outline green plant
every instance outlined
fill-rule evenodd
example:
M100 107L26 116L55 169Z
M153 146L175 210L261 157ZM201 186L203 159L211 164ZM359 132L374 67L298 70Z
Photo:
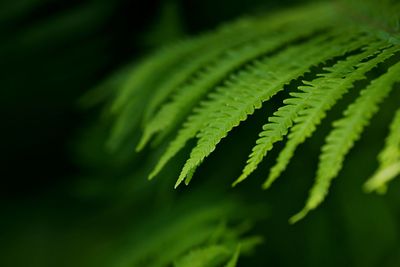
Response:
M343 166L347 155L361 136L373 117L384 103L394 107L386 116L392 120L384 148L380 154L378 171L364 184L365 191L385 192L388 182L400 175L400 110L399 102L400 66L400 4L393 1L368 1L355 0L314 3L266 16L247 17L223 26L212 32L189 38L158 50L138 64L120 71L87 99L114 94L114 100L109 104L105 113L113 125L107 146L119 156L122 150L131 150L134 142L138 151L146 150L145 157L136 156L135 166L145 163L144 173L148 173L150 179L160 176L169 182L169 177L177 177L175 189L182 183L188 184L193 179L215 179L238 176L233 185L241 183L258 170L270 153L279 152L263 184L264 189L268 189L287 168L297 149L313 135L322 134L326 136L322 145L315 141L320 153L315 180L304 208L289 220L294 223L319 206L325 199L333 179L337 177ZM148 266L163 266L186 251L186 256L176 261L177 267L186 262L189 267L210 257L214 260L224 253L219 244L211 244L206 248L203 241L188 245L174 254L163 251L162 246L148 251L152 255L168 254L167 261L153 264L147 260ZM258 136L254 141L254 130L245 130L241 137L247 136L254 146L248 147L248 140L236 139L236 143L230 143L231 152L215 157L213 167L199 172L203 177L194 177L201 164L217 150L222 142L245 123L264 124L257 131ZM226 266L233 266L239 252L234 252L244 240L236 235L229 243L225 261L231 256L233 260ZM237 173L235 166L247 156L241 173ZM202 188L207 194L219 181L214 181ZM263 201L254 199L245 207L236 206L238 211ZM143 262L131 260L120 266L136 265ZM222 190L217 193L222 199L227 193ZM185 200L193 191L189 191L178 203ZM255 216L241 214L240 219ZM231 214L227 214L228 221L235 219ZM139 138L139 126L144 130ZM156 247L157 240L148 246ZM166 223L165 232L171 234ZM182 165L182 156L188 159ZM126 160L135 157L128 154ZM147 149L149 142L154 148ZM179 215L186 217L186 211ZM256 175L266 175L264 171ZM232 153L237 146L241 148ZM197 208L195 203L190 209ZM153 166L152 172L147 166Z
M293 81L298 80L300 84L290 90L281 107L272 114L264 114L269 120L263 127L240 177L235 181L234 185L244 180L254 171L275 143L283 140L287 136L286 144L263 187L268 188L285 169L298 146L311 136L331 108L350 90L360 90L360 95L346 110L343 117L335 122L322 150L316 181L304 210L291 220L296 221L321 203L327 192L332 179L338 175L346 155L360 135L372 116L378 111L378 106L400 82L399 50L398 17L389 17L386 28L375 28L375 24L360 23L356 20L343 20L343 16L335 10L335 4L323 3L295 9L264 18L244 19L213 32L166 48L147 59L132 72L127 72L111 109L117 120L111 144L115 146L120 145L117 140L129 138L130 130L139 119L143 108L143 135L137 147L139 151L156 135L155 145L161 143L169 133L177 134L149 176L155 177L162 169L185 145L191 138L196 138L197 142L183 168L175 187L184 181L188 184L197 168L215 149L218 143L235 127L264 105ZM365 185L369 191L382 189L387 182L399 174L398 117L393 123L386 150L382 152L380 172ZM365 80L369 83L363 88L354 88L356 82ZM391 10L399 10L400 6L392 2ZM374 72L378 67L382 68L378 73Z

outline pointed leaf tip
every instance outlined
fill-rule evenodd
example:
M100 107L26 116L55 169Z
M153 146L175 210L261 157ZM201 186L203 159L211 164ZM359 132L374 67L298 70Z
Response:
M238 178L232 183L232 187L234 187L241 182L247 178L247 175L242 174L239 178Z
M156 175L152 172L148 175L147 179L150 180L152 180L155 176Z
M148 142L149 140L150 139L145 137L147 136L143 135L140 140L138 144L135 149L136 152L138 152L142 151Z
M185 177L185 176L182 175L182 172L181 174L177 180L175 184L174 189L175 189L184 181Z
M181 182L179 180L175 183L174 188L174 189L178 189L177 188L180 184Z
M273 179L268 179L263 183L262 188L264 190L266 190L270 188L273 182Z
M289 221L290 224L294 224L301 220L308 214L310 210L307 208L303 208L302 210L290 218Z
M159 174L162 169L158 167L160 166L156 165L151 172L148 177L149 180L153 180L152 179Z

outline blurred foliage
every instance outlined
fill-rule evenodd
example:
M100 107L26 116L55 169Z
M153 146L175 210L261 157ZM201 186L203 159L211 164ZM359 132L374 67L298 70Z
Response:
M296 157L282 179L277 181L274 189L267 192L259 190L261 180L253 179L234 189L230 188L231 178L239 174L247 153L265 119L264 114L279 108L279 100L258 111L219 145L218 149L196 173L205 179L194 179L190 187L172 190L177 175L176 168L183 163L188 150L177 156L176 162L163 171L163 178L148 182L147 177L166 145L136 153L134 149L141 133L137 131L124 144L122 148L112 151L106 146L113 118L101 108L83 109L78 106L91 106L113 97L115 87L132 67L152 49L184 37L211 29L225 21L243 15L271 12L306 1L232 1L124 1L89 0L83 1L22 0L4 0L0 4L1 112L4 117L2 130L3 193L1 227L1 266L161 266L165 263L180 266L201 254L213 255L205 266L227 263L240 250L238 266L400 266L400 212L399 181L394 181L384 197L363 193L359 186L377 167L376 156L382 147L397 102L392 101L385 104L371 123L359 144L352 151L324 206L296 225L288 225L287 218L296 210L302 207L304 196L311 185L318 153L331 122L337 118L351 97L333 110L312 141L307 141L299 150ZM257 170L254 176L262 178L270 163ZM216 168L229 159L229 169ZM391 98L400 99L397 91ZM277 153L273 151L270 156L275 159Z

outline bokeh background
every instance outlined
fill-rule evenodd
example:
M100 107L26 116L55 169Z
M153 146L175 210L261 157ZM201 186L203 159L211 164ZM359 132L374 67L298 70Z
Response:
M276 11L305 1L227 0L153 0L149 1L107 0L56 1L52 0L2 0L0 4L0 57L1 161L0 266L110 266L106 260L117 256L121 239L144 211L133 214L129 212L145 201L153 201L149 193L144 196L140 192L164 191L164 186L130 184L128 179L110 183L111 179L128 175L135 166L129 166L130 151L114 155L105 152L102 146L107 135L107 126L98 122L102 112L102 105L89 109L82 102L82 96L101 84L111 75L160 46L189 35L193 35L212 29L219 24L247 14ZM386 197L364 195L359 188L363 180L374 167L374 157L381 145L373 141L386 133L377 125L358 149L352 152L352 166L366 166L362 170L347 168L330 199L307 221L290 227L286 220L303 202L311 181L303 182L292 180L290 189L280 182L263 201L272 205L270 213L278 218L267 220L259 230L267 236L267 242L259 250L250 266L342 266L400 266L400 251L399 226L400 218L399 197L395 192L400 189L399 183L395 183ZM303 158L295 162L295 166L316 165L316 157L309 161ZM257 182L244 185L242 190L250 192L259 187ZM306 145L302 152L318 151L318 143ZM380 112L389 114L394 107L389 106ZM302 174L312 176L312 167ZM160 201L143 208L157 207ZM389 118L385 121L374 123L385 125ZM299 176L294 169L292 175ZM361 179L347 179L356 176Z

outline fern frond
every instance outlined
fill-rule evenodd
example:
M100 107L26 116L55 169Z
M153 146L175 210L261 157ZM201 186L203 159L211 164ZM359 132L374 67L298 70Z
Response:
M257 167L269 150L271 150L276 142L281 141L293 124L293 122L301 111L307 108L318 93L322 90L321 87L328 86L323 84L323 81L330 79L329 80L330 85L334 85L332 76L338 76L338 72L351 72L351 68L365 58L376 52L376 45L363 53L355 56L345 61L345 64L339 63L331 68L325 70L330 71L326 74L320 74L320 78L317 79L318 87L310 89L311 86L307 87L302 87L303 93L294 92L289 94L293 97L283 100L286 105L278 109L272 116L268 118L269 122L262 127L263 131L259 134L259 138L253 148L246 165L243 170L241 176L235 181L234 185L242 181L250 175ZM382 41L381 46L385 45ZM325 90L323 93L327 95Z
M154 112L162 102L163 102L182 84L194 73L199 70L210 61L226 50L239 45L247 40L246 35L249 35L249 38L255 34L259 34L259 30L254 32L248 29L245 31L240 31L230 35L217 35L214 46L212 45L213 49L209 49L208 47L201 47L204 48L189 56L191 57L182 58L183 63L179 64L179 66L166 80L160 87L155 89L155 93L145 110L144 122L152 117Z
M236 65L241 64L254 55L253 49L247 48L240 53L232 55L228 54L225 61L219 61L214 68L210 69L209 73L205 73L198 79L199 83L188 86L181 94L177 95L174 101L164 106L151 122L150 121L144 132L142 140L139 145L139 149L143 147L154 133L166 128L170 124L175 121L177 117L184 115L187 110L190 110L191 106L196 103L197 98L201 97L215 82L223 78L228 71ZM214 112L219 106L215 102L213 106L211 103L205 104L203 103L201 107L194 110L195 116L190 116L178 133L177 137L172 141L164 155L163 155L153 171L150 175L150 178L154 177L173 156L183 148L187 141L195 137L196 133L200 130L203 124L207 119L208 115ZM293 38L291 33L278 36L276 40L267 40L256 50L256 54L266 50L272 50L282 43L288 40L288 38ZM210 98L214 99L217 98L218 94L211 94ZM246 56L246 53L252 56L250 57ZM225 102L219 101L218 103L222 104Z
M364 79L366 73L380 63L392 56L395 52L400 50L399 46L386 49L375 57L367 61L361 63L361 61L379 52L379 48L383 49L386 44L382 43L377 44L370 44L368 48L361 54L352 56L343 61L339 62L331 68L327 68L328 73L323 74L318 78L304 86L299 88L304 92L293 95L303 100L296 103L302 109L294 120L295 124L291 130L286 145L277 158L277 163L271 168L269 176L263 186L267 190L286 168L294 154L298 146L311 136L326 115L326 114L341 97L348 92L356 81Z
M172 141L167 150L161 158L154 170L150 175L151 178L158 174L167 162L181 150L185 145L187 141L195 137L196 133L201 129L208 116L225 103L221 100L217 103L211 104L212 103L205 104L203 103L201 107L194 110L195 115L189 117L187 121L179 131L177 137ZM183 116L188 109L195 103L198 97L195 88L199 88L202 92L207 86L199 86L192 88L188 87L187 90L182 91L181 95L177 96L176 101L166 105L160 110L160 115L155 117L148 125L146 135L146 129L139 148L142 148L147 141L151 137L152 133L165 129L168 125L178 117ZM215 70L216 71L211 71L207 74L204 74L204 78L198 81L207 85L211 85L213 80L220 79L222 75L216 70L223 70L224 62L220 62ZM242 53L241 57L232 56L228 58L237 62L237 64L244 59L237 59L244 56ZM285 37L281 35L274 45L283 41ZM214 99L218 96L212 94L210 98ZM229 69L230 63L225 64ZM263 49L267 49L267 47L262 47Z
M331 24L330 20L326 21L312 21L307 20L303 21L299 21L299 25L295 27L288 27L284 32L272 34L263 37L256 41L246 43L246 45L228 50L208 64L201 70L195 74L197 77L177 90L171 101L160 108L160 109L150 121L146 123L146 127L144 130L143 136L138 146L138 150L141 150L147 143L153 135L161 131L166 135L170 130L174 129L177 125L192 109L195 104L219 83L230 73L244 64L256 58L274 51L296 40L309 36L318 31L327 27Z
M360 39L349 41L347 36L336 37L336 42L340 43L344 46L331 45L333 41L326 37L321 37L297 46L293 46L274 57L265 59L248 71L231 79L232 84L226 86L226 94L221 96L225 105L220 106L208 119L210 121L199 131L197 144L193 149L189 158L184 166L176 184L177 187L186 177L190 173L192 169L197 167L209 154L213 152L216 146L227 134L232 128L237 126L257 109L261 107L262 103L270 98L283 89L284 85L306 73L311 67L319 64L333 57L344 54L348 49L354 49L354 45L360 45ZM290 62L290 58L297 56L296 62Z
M191 42L182 42L172 47L162 49L157 53L143 61L143 62L131 70L127 71L127 79L121 84L116 97L110 108L111 113L117 115L116 120L111 131L111 135L107 145L113 149L119 146L126 136L128 136L139 123L141 118L141 114L145 104L151 92L151 88L157 82L153 79L149 79L153 74L154 71L161 73L165 73L183 57L199 45L195 40Z
M381 152L378 157L380 165L378 169L372 177L364 184L364 188L366 192L376 191L381 192L386 190L387 183L395 178L400 175L400 108L396 113L390 127L390 132L386 140L386 143L384 148Z
M114 101L111 110L114 112L118 111L126 105L130 101L142 92L148 90L152 91L151 87L155 81L161 79L154 79L154 73L162 74L169 71L172 68L183 61L188 57L193 56L202 51L204 52L210 45L212 46L218 44L225 38L231 38L239 33L247 32L252 29L258 20L253 18L242 18L228 25L223 25L213 32L203 34L194 38L188 38L179 42L165 46L157 51L157 52L146 58L134 68L131 71L130 77L120 89L118 95Z
M388 69L387 73L372 81L370 85L360 93L360 95L353 104L351 104L345 112L343 118L333 123L334 128L328 136L326 140L326 144L322 147L322 152L318 169L315 183L312 188L305 206L302 211L292 217L290 220L293 223L301 219L310 211L316 208L322 202L326 195L330 186L332 179L337 176L341 168L346 155L360 137L364 128L369 122L372 117L378 110L378 106L391 91L395 83L400 81L400 63L398 63Z
M247 32L255 25L256 19L242 19L234 23L228 27L224 26L211 33L204 34L198 37L184 40L172 45L167 46L161 49L156 53L144 59L142 63L128 71L128 78L121 84L116 97L111 106L111 113L119 115L114 125L109 142L109 147L118 147L121 142L138 124L141 118L146 103L154 88L166 86L171 87L183 77L176 77L177 69L185 69L180 66L186 59L207 53L209 45L215 46L225 39L231 39L239 34ZM154 73L158 74L157 79L154 79ZM173 84L168 86L168 81ZM170 80L170 76L175 78Z
M188 185L196 170L228 134L267 102L275 102L274 96L278 93L303 79L302 85L294 89L273 114L266 114L267 122L262 128L240 176L232 185L238 184L252 174L276 143L282 141L287 135L287 141L263 185L264 189L270 187L287 167L299 146L312 136L328 113L349 90L355 89L359 81L367 81L377 65L384 67L393 63L386 73L375 79L363 90L355 102L349 106L342 119L335 123L322 150L316 180L303 210L292 218L290 222L295 222L320 204L327 194L331 181L339 173L346 155L356 141L384 98L398 80L398 55L400 51L400 38L393 21L399 22L397 12L398 5L382 5L382 10L391 17L381 19L385 23L377 24L379 9L369 8L370 14L346 8L346 1L337 1L334 5L322 3L288 11L272 16L244 20L163 50L147 60L125 79L113 104L115 119L112 143L120 143L134 132L138 123L142 121L143 133L136 149L141 150L151 141L156 145L168 137L172 139L151 173L149 179L159 174L166 164L184 148L191 139L196 142L177 179L175 187L184 181ZM398 123L395 119L384 150L379 158L380 166L377 172L365 185L366 190L380 190L400 172L399 159L393 154L388 160L389 147L395 147ZM332 7L344 8L347 16L340 15ZM362 0L347 1L350 6ZM379 2L368 6L380 6Z
M287 32L292 32L296 30L301 33L298 29L300 25L295 25L291 24L294 20L302 22L301 28L306 30L311 27L322 29L324 24L326 28L329 16L320 17L320 23L316 23L316 19L309 16L308 12L295 12L292 10L286 14L265 18L261 17L250 21L243 21L243 27L236 29L228 26L230 35L216 33L214 44L208 44L208 46L189 57L183 59L183 64L180 64L179 68L173 72L159 88L157 88L145 111L144 122L153 116L156 109L173 93L178 90L188 90L185 85L192 83L192 79L196 79L196 76L202 76L202 71L206 71L219 61L219 57L223 56L223 52L228 55L240 55L241 46L246 51L252 51L253 54L250 54L241 58L241 62L255 57L259 54L266 51L262 49L266 38L269 42L274 36L279 36ZM261 52L257 51L260 46Z

